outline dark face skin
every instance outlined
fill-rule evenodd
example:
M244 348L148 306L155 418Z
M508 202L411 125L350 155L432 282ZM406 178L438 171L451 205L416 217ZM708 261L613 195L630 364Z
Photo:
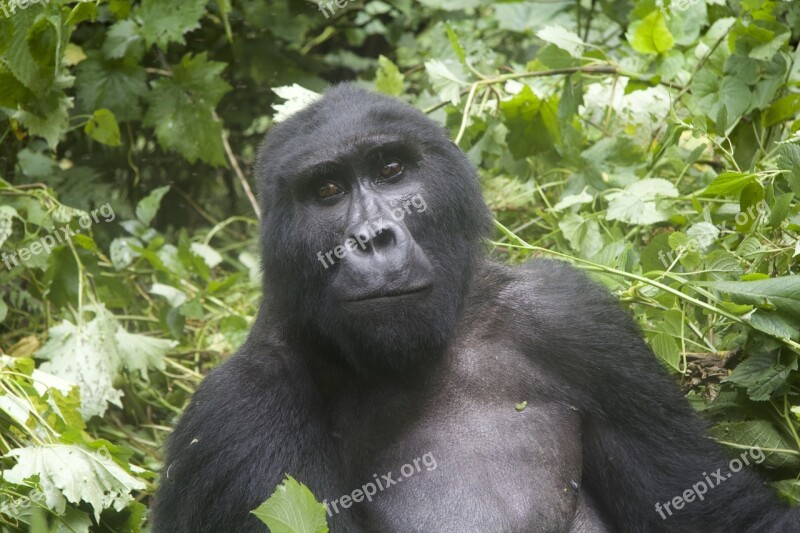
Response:
M153 514L153 533L263 533L266 527L251 514L289 473L328 504L331 532L448 532L459 531L603 533L609 532L798 531L800 509L785 509L750 467L731 473L727 456L706 434L706 424L688 404L644 341L638 328L606 290L565 263L538 259L514 268L492 262L479 250L492 220L481 196L475 171L439 125L402 103L346 85L330 89L323 99L273 128L260 152L257 173L261 181L264 302L245 345L205 378L169 439ZM704 488L702 500L687 491L704 481L706 473L724 481ZM367 502L355 492L370 486L374 497Z
M261 170L266 176L262 198L266 215L263 226L265 283L273 297L270 308L286 316L291 329L300 329L317 342L330 346L358 372L370 375L388 368L403 372L441 353L451 337L480 241L489 226L489 214L481 198L474 172L461 151L448 140L445 131L417 112L410 114L408 107L364 92L365 102L342 117L341 108L348 106L346 94L291 117L264 145L259 159L270 163ZM443 224L460 230L447 233L438 230Z

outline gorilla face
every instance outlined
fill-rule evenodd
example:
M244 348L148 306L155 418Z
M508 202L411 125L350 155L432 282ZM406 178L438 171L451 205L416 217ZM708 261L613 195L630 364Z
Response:
M447 140L446 131L419 112L398 102L345 84L328 91L322 99L272 129L260 151L258 161L263 211L264 273L268 307L275 320L280 308L289 332L329 345L352 366L360 370L405 369L442 351L451 336L481 238L488 233L490 216L482 199L475 174L462 152Z

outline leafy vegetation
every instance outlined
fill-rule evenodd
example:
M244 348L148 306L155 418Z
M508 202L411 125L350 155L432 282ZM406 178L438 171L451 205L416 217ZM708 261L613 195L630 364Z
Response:
M655 0L511 1L402 0L354 2L326 13L314 3L297 0L119 0L31 2L0 0L0 470L0 530L9 531L137 531L146 526L147 507L161 469L161 444L202 376L238 347L252 322L260 292L257 217L249 170L259 141L274 119L302 105L303 97L336 81L353 80L410 102L450 128L454 140L478 167L487 200L497 217L494 253L512 263L537 255L563 258L593 273L628 305L656 353L694 402L715 424L713 436L733 448L759 447L766 455L763 472L789 501L800 502L800 380L797 373L800 350L800 48L800 3L757 0L674 2ZM272 500L255 513L280 521L282 505L307 506L306 524L323 529L309 495L289 479L283 503Z

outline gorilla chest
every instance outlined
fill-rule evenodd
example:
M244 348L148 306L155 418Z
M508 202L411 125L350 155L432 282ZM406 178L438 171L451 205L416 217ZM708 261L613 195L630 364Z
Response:
M529 404L519 412L514 401L494 398L443 394L408 417L400 416L392 422L392 410L363 419L366 433L361 441L345 476L354 489L359 487L366 497L348 509L356 521L369 531L568 531L574 517L580 492L581 454L578 416L574 410L554 403Z

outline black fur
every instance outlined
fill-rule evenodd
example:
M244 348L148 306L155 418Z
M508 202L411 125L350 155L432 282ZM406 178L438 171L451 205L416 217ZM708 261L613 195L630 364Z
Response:
M309 486L318 498L340 503L329 520L333 531L799 531L800 512L782 505L748 466L663 520L654 506L679 496L713 472L729 473L726 456L705 434L706 427L671 382L629 318L607 292L564 263L539 260L514 269L490 262L480 250L491 226L474 171L443 130L418 111L394 100L344 84L328 91L323 99L272 129L259 155L265 298L257 322L240 351L206 377L171 437L153 513L154 532L265 531L264 525L248 513L268 497L287 472ZM341 497L428 454L436 468L422 468L367 500L346 507ZM324 267L318 258L374 222L376 231L369 244ZM427 206L398 220L388 217L393 207L419 194ZM376 182L376 169L395 159L404 164L398 181ZM341 185L342 196L321 202L313 194L327 180Z

